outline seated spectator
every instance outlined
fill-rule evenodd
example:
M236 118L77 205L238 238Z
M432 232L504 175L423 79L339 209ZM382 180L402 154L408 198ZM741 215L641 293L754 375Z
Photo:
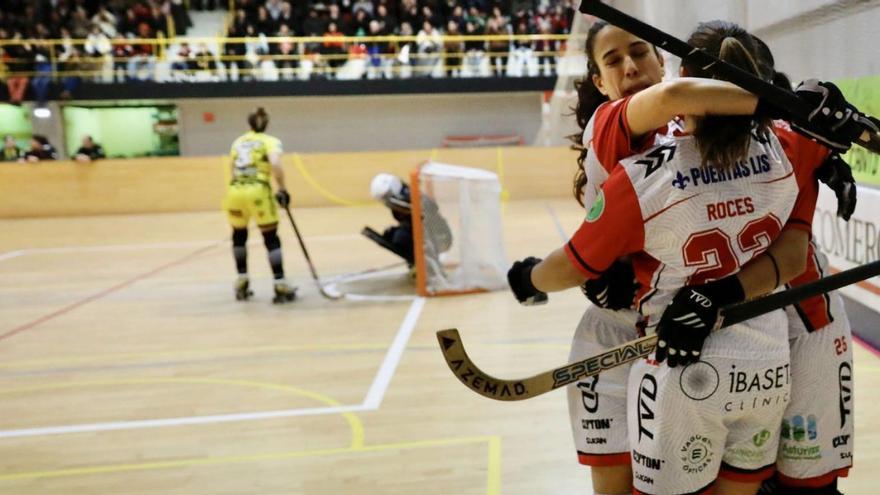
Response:
M214 79L217 74L217 65L215 61L214 54L210 51L205 43L200 43L197 51L194 56L194 62L193 66L196 71L197 76L201 75L201 78Z
M58 159L58 154L56 150L49 142L45 136L34 134L31 139L31 147L24 154L20 161L23 161L33 163L43 161L50 161Z
M4 146L2 152L0 155L0 161L5 162L18 162L22 157L22 150L17 145L15 138L11 135L6 135L4 138Z
M91 136L87 135L82 138L82 142L81 146L77 151L74 158L77 162L86 163L105 158L105 152L100 144L94 142Z

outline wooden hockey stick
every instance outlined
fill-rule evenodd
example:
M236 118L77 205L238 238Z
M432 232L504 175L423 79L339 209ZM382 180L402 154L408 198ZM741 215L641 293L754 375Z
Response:
M580 12L598 17L659 47L685 60L692 61L715 75L733 83L750 92L771 102L778 108L785 109L792 115L794 122L809 128L808 117L812 110L811 106L792 92L778 87L690 45L684 41L645 23L598 0L581 0ZM880 134L865 129L856 143L875 153L880 153Z
M523 379L513 380L499 379L486 373L476 366L468 356L457 328L437 331L438 342L449 367L459 380L476 393L492 399L504 401L517 401L533 398L582 379L650 355L656 345L657 335L651 335L639 338L591 357ZM878 260L819 280L802 286L722 309L723 327L729 326L768 312L788 306L806 298L835 290L848 285L880 275L880 260Z
M337 293L331 293L326 289L320 280L308 252L303 239L295 222L291 212L289 206L284 206L284 208L291 224L309 268L311 275L317 286L321 295L326 298L332 300L338 300L343 298L345 294Z

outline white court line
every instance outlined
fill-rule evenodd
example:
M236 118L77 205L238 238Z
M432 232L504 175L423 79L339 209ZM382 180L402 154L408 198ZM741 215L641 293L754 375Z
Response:
M0 430L0 438L12 438L75 433L152 428L160 427L247 421L278 418L376 410L380 406L395 371L424 306L426 299L419 297L413 301L374 379L363 403L356 405L331 407L303 408L269 411L157 419L121 421L72 425L66 425L7 430Z
M368 410L377 409L381 403L386 391L417 322L426 301L424 297L419 297L414 300L409 309L392 344L389 348L385 358L370 388L364 403Z
M15 251L11 251L6 253L0 254L0 261L1 261L14 258L21 256L25 254L25 251L21 250L17 250Z

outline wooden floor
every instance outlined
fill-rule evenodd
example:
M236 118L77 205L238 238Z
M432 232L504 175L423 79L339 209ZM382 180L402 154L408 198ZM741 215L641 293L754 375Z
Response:
M329 301L318 296L288 224L281 228L287 274L301 287L301 300L286 306L271 305L269 270L259 234L251 232L250 262L255 299L241 304L232 298L233 265L224 218L218 213L179 214L0 221L0 446L0 494L178 493L183 494L435 494L591 494L587 470L576 464L564 395L560 391L522 403L496 403L469 392L447 371L433 332L452 325L460 328L474 360L491 373L509 377L525 376L566 363L569 341L584 304L578 291L553 296L549 306L520 308L506 292L424 300L415 298L403 266L355 276L359 272L396 263L396 259L357 234L365 224L380 230L390 223L390 215L382 207L300 209L295 212L320 275L350 294L394 296L386 299ZM848 494L874 494L879 466L880 360L860 346L856 350L856 467L841 488ZM545 254L560 243L559 227L569 232L584 215L572 201L510 203L504 208L508 259Z

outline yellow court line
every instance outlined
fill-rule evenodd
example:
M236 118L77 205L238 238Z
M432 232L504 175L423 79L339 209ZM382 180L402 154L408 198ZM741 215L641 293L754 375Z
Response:
M39 471L12 473L0 475L0 481L53 478L164 469L195 466L223 465L309 457L321 457L341 454L374 452L479 443L487 443L489 448L487 478L487 495L501 495L501 436L482 436L475 437L427 440L374 445L357 447L308 450L258 454L239 456L207 457L154 462L134 463Z
M231 385L285 392L312 399L330 406L342 406L341 402L319 393L286 385L243 380L204 378L147 378L143 379L109 380L99 380L71 383L61 383L34 385L9 389L0 390L0 395L8 395L38 391L109 386L156 384L194 384ZM354 449L361 448L364 443L364 432L363 425L359 418L353 412L343 412L342 415L349 425L352 435L350 448Z
M14 369L50 365L74 364L79 363L97 364L108 362L119 364L121 359L155 358L178 358L190 356L194 357L202 355L238 355L257 354L278 352L313 351L364 350L382 350L387 349L388 345L380 344L315 344L313 345L285 346L263 346L247 348L207 348L176 351L136 352L55 358L50 358L5 362L0 363L0 369L9 368Z
M306 168L299 153L294 153L293 156L294 164L300 173L309 185L330 201L346 206L362 206L374 204L373 202L367 201L352 201L339 197L322 186L314 179Z

